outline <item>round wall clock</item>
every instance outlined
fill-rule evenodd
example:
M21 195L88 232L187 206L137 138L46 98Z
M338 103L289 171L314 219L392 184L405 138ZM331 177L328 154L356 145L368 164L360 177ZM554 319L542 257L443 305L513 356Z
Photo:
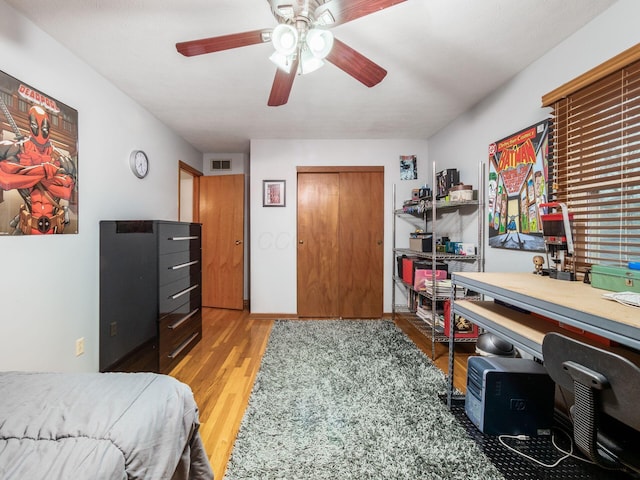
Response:
M147 156L145 152L141 150L133 150L130 155L130 167L135 176L139 178L144 178L148 174L149 168L149 161Z

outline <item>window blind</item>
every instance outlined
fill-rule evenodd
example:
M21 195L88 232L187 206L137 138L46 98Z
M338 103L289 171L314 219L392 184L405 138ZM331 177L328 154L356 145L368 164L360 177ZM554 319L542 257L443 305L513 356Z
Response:
M591 264L621 265L640 260L640 61L636 59L611 73L600 75L586 85L564 95L550 102L553 110L553 178L552 201L563 202L573 216L575 259L577 271L585 271Z

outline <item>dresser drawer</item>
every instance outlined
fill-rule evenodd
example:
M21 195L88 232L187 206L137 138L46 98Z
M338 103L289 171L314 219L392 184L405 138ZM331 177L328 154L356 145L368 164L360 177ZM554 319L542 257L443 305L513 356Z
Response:
M160 255L176 252L194 250L199 250L201 243L200 237L201 235L201 227L199 224L163 223L158 223L158 247Z
M162 321L166 316L172 315L174 318L186 315L191 312L198 308L202 307L202 300L199 295L185 295L183 302L178 307L173 310L162 312L158 318L158 321Z
M202 335L202 316L200 307L195 309L187 313L178 313L174 312L166 316L160 321L159 332L159 363L160 371L166 373L195 345L198 343Z
M159 287L159 318L160 318L173 311L185 303L199 301L201 297L201 288L199 277L194 279L189 277L184 277L168 284Z
M201 251L199 250L177 252L159 256L159 285L164 285L185 277L200 278L201 264Z

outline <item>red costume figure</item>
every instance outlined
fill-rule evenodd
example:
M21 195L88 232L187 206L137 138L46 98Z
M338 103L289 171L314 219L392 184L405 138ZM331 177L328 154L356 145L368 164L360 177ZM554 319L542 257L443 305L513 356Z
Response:
M0 142L0 188L5 190L18 189L25 203L21 205L19 216L19 229L24 234L47 234L62 233L65 225L68 221L68 205L75 183L75 168L70 158L62 155L51 144L49 139L50 121L47 112L40 106L32 106L29 111L29 125L32 136L12 142Z

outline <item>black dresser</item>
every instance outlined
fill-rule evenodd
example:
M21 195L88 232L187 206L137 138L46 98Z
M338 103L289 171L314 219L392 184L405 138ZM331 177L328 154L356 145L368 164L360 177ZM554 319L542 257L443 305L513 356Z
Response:
M100 371L148 371L168 373L191 348L202 338L201 296L201 224L153 220L135 221L100 221Z

